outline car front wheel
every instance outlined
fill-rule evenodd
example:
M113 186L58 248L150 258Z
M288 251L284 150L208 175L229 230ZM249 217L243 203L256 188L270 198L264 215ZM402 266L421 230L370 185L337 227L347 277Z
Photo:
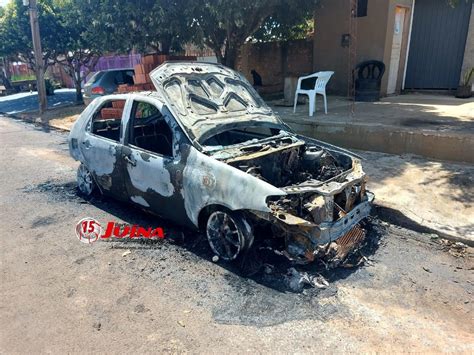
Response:
M229 211L214 211L209 215L206 226L206 232L209 244L214 253L221 258L227 261L235 260L242 252L250 247L253 241L253 236L250 226L244 218L240 214Z
M77 182L79 191L82 195L87 197L91 196L94 191L96 188L95 182L93 178L91 173L84 164L81 163L77 171Z

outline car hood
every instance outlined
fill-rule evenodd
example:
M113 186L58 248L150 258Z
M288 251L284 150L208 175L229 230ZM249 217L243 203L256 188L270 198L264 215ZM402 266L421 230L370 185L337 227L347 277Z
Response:
M253 125L267 125L282 129L286 127L283 123L266 104L242 74L218 64L194 62L167 62L154 69L150 74L151 79L157 90L162 96L167 106L186 131L192 140L196 142L202 142L209 137L231 127L248 126L250 121Z

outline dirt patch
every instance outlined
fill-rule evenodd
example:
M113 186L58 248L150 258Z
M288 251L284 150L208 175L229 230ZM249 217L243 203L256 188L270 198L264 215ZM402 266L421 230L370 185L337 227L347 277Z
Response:
M85 105L76 105L72 106L66 106L48 110L41 115L37 111L33 112L23 113L16 115L20 118L26 121L33 122L37 122L42 124L48 126L69 131L74 123L85 108Z

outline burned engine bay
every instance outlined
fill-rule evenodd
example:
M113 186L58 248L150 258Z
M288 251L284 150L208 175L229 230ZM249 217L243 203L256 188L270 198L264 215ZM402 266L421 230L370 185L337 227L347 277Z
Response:
M214 157L242 171L281 189L287 195L279 196L271 196L266 200L271 211L269 215L256 212L256 223L267 220L271 226L272 234L285 237L285 253L291 260L312 261L324 250L325 255L331 254L340 260L358 243L364 238L365 232L358 223L362 216L368 214L367 205L360 202L367 202L368 198L365 189L365 175L362 171L359 160L347 154L301 139L296 136L284 135L277 139L273 138L220 150L214 153ZM359 205L364 205L363 210L354 208Z

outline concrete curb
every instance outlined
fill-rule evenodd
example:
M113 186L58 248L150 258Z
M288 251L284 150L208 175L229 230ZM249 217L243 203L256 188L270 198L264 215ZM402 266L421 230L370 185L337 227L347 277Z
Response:
M445 160L474 163L474 135L460 132L447 132L428 130L409 130L394 126L372 125L364 123L352 122L345 123L337 122L326 122L290 119L283 120L297 132L341 147L395 154L405 154L410 153L430 158Z
M60 131L66 132L70 132L70 129L68 128L52 125L39 121L36 120L38 119L24 117L14 114L8 114L0 111L0 115L2 115L6 117L12 118L16 120L22 121L36 125L40 126L54 129Z

